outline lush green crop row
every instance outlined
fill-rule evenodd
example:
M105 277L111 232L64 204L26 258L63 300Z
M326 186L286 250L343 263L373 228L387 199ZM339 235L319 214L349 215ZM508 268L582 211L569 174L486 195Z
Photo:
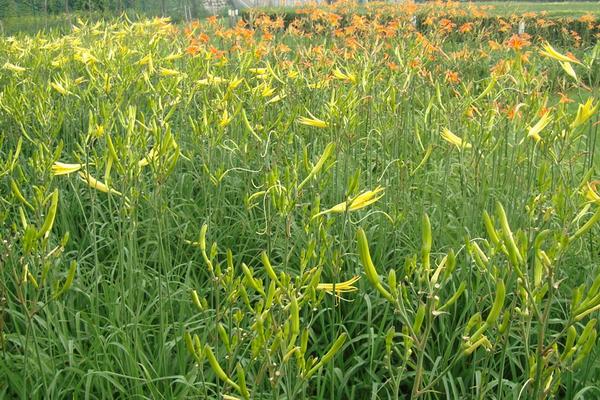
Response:
M252 15L252 28L212 19L180 29L164 20L78 24L70 34L0 38L0 397L13 398L452 398L592 398L600 392L596 316L600 305L598 151L598 66L600 47L566 34L561 48L538 35L520 35L458 20L454 8L440 8L426 31L415 32L411 13L356 15L347 9L312 9L290 25L263 15Z

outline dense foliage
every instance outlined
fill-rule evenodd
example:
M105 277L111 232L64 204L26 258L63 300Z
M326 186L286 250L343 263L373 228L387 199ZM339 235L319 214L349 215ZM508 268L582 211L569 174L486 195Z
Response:
M414 20L418 7L370 6L358 15L350 2L331 7L301 9L295 20L255 13L238 22L213 17L181 28L165 19L89 23L79 20L67 34L46 33L0 38L0 398L238 398L253 399L350 398L499 399L594 398L600 394L597 329L600 300L600 183L598 133L600 70L599 22L591 15L579 18L580 31L565 28L560 22L531 16L521 28L517 17L489 25L482 10L450 4L430 6L427 19Z

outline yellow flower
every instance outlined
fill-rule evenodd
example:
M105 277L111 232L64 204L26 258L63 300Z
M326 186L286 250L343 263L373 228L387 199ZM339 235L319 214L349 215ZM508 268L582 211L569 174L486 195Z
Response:
M596 190L596 186L600 184L600 180L595 180L597 181L588 182L587 184L586 199L598 205L600 205L600 195Z
M235 77L229 82L228 89L233 90L239 86L244 80L243 78L239 78Z
M109 193L121 196L123 194L118 191L108 187L105 183L99 181L90 175L89 173L80 171L79 174L80 178L91 187L105 193Z
M139 60L137 62L138 65L152 65L153 61L152 54L150 53L148 54Z
M143 167L148 165L155 159L158 154L157 148L153 147L148 153L146 157L145 157L137 163L139 167Z
M26 71L26 68L7 62L3 65L3 68L11 71L14 72L18 73Z
M84 48L77 48L78 52L76 53L75 54L74 58L78 61L79 61L86 65L96 63L98 62L98 59L94 56L92 55L90 51Z
M451 132L448 128L444 128L441 134L442 138L459 149L468 149L472 148L472 146L469 142L465 141L456 135Z
M219 122L219 126L222 127L226 127L232 120L234 116L229 114L227 109L224 109L223 113Z
M266 104L272 104L280 101L286 97L286 95L284 94L280 94L278 95L277 95L267 101Z
M176 60L182 58L183 54L179 53L172 53L165 57L165 60L170 61Z
M322 80L315 83L308 84L307 86L312 89L322 89L328 87L329 87L329 80Z
M359 276L355 276L349 280L335 284L335 294L339 295L343 293L350 292L359 290L354 285L360 278ZM320 290L324 290L326 292L330 294L334 294L334 283L319 283L316 288Z
M166 77L175 76L179 76L181 73L179 71L162 67L160 69L160 75Z
M250 68L249 71L257 75L263 75L267 73L267 68Z
M553 118L548 111L542 117L534 126L529 128L528 135L529 138L533 138L536 142L540 142L541 138L539 134L553 119Z
M270 87L269 85L264 85L261 92L262 97L268 97L272 95L275 91L275 89Z
M369 190L364 192L360 194L354 198L346 202L340 203L331 208L316 214L313 218L329 213L343 213L347 211L353 211L361 209L366 207L376 202L384 196L384 188L379 186L373 190Z
M53 175L57 176L60 175L65 175L70 174L74 172L76 172L82 168L82 164L71 164L59 162L55 162L51 168Z
M340 80L349 81L356 84L357 80L356 75L355 75L351 73L343 72L339 69L337 68L333 70L333 74L335 78Z
M562 54L557 51L548 43L546 43L543 47L544 51L541 51L540 54L552 58L561 62L566 62L568 63L573 62L578 64L582 64L577 60L575 59Z
M208 77L200 80L197 82L201 85L214 85L224 83L228 81L222 77L209 75Z
M61 94L64 95L70 94L70 92L59 82L51 82L51 87Z
M600 108L600 101L595 105L593 104L594 98L592 97L587 100L585 104L580 104L577 113L575 120L572 123L570 127L575 128L583 124L590 119L593 114Z
M305 117L299 117L297 121L298 123L309 126L320 128L327 128L329 125L326 121L322 120L311 115L311 118Z

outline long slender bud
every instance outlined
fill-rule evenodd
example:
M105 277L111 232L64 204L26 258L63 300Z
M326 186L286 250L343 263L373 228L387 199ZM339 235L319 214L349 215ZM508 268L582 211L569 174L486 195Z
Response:
M15 181L11 179L11 183L10 183L13 193L17 198L19 200L24 204L30 209L33 211L35 210L33 206L27 201L19 189L19 188Z
M238 362L236 365L236 371L239 384L240 392L244 399L248 400L250 398L250 394L248 390L246 385L245 374L243 366Z
M499 316L503 306L506 292L505 285L502 279L498 279L496 285L496 296L491 310L486 320L486 325L491 326L495 323Z
M422 246L421 253L424 272L428 273L431 267L430 262L430 256L432 245L432 239L431 224L429 218L427 214L423 214L422 221Z
M267 274L271 280L276 282L280 287L281 285L272 266L268 257L268 256L264 250L261 254L261 259L266 270Z
M296 297L293 295L291 296L290 307L291 331L291 336L290 343L294 343L300 331L300 324L299 309Z
M77 268L77 262L73 260L70 265L70 266L65 282L63 286L54 296L55 300L61 296L68 290L69 290L73 283Z
M438 310L443 311L450 307L451 305L455 303L465 290L466 288L466 282L462 281L457 290L452 296L449 300L447 300L445 304L441 306Z
M585 224L580 228L570 237L569 238L569 242L571 242L575 240L583 235L592 228L593 225L600 221L600 207Z
M370 255L368 243L365 232L362 228L359 228L357 232L357 237L359 249L359 254L366 273L368 279L371 283L380 293L384 297L391 302L395 304L395 300L393 297L382 285L380 279L374 266Z
M335 144L331 141L326 147L323 153L318 161L312 169L306 178L298 185L297 190L300 191L304 186L308 182L319 173L325 163L332 153L335 148Z
M507 247L510 259L514 267L517 268L523 263L523 259L517 246L515 241L514 236L510 228L506 214L502 205L499 201L496 204L496 211L500 221L501 228Z
M417 334L418 334L421 328L426 312L426 305L422 303L421 303L418 308L413 325L413 331Z
M336 340L328 352L322 357L320 361L305 374L303 378L308 379L324 365L330 361L335 355L345 342L347 338L347 333L342 333Z
M51 200L51 204L47 215L46 216L44 223L38 232L37 237L39 238L43 237L47 237L54 223L55 218L57 210L59 194L58 189L55 189L52 195Z
M484 210L483 214L483 218L485 227L488 234L488 236L494 245L497 246L500 244L500 241L498 233L494 227L490 216L486 210Z
M248 283L251 287L259 293L264 296L265 295L264 290L260 287L258 283L254 278L251 271L249 269L245 263L242 263L242 269L244 276L245 276Z
M204 353L206 356L210 365L217 376L217 377L231 386L237 391L240 392L240 387L235 382L230 379L221 367L211 349L207 344L204 348Z

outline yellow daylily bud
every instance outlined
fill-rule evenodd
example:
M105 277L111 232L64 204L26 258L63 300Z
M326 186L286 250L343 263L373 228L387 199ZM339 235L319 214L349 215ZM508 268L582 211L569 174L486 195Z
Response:
M344 332L339 336L329 350L316 365L310 369L307 373L303 375L303 378L307 380L315 373L325 364L331 360L343 345L347 338L347 334Z
M222 127L226 127L232 121L233 117L233 115L230 115L227 109L224 109L223 113L219 122L219 126Z
M274 269L271 264L268 256L266 252L264 251L262 252L261 253L261 259L267 273L267 274L272 281L276 282L276 284L281 286Z
M335 144L331 141L326 147L323 153L318 161L312 169L307 177L298 185L297 190L300 191L305 184L309 182L312 178L318 174L322 168L324 164L331 155L335 148Z
M214 354L209 346L205 344L204 353L217 377L231 386L236 390L240 392L240 387L234 382L229 378L220 365Z
M262 75L266 74L267 70L267 68L250 68L249 71L257 75Z
M268 100L265 104L272 104L280 101L286 97L286 95L284 94L280 94L278 95L277 95Z
M365 269L366 275L370 283L378 290L380 294L390 302L395 303L395 300L391 293L384 288L381 282L370 255L369 247L365 232L361 227L357 232L357 238L359 250L359 255L362 263Z
M52 195L51 200L51 204L43 224L38 233L38 238L47 237L54 223L55 217L56 216L59 197L58 189L55 189Z
M563 69L568 75L572 77L576 80L578 80L576 73L571 63L567 62L560 62L560 64Z
M122 196L122 193L118 191L108 187L104 182L99 181L86 172L81 172L80 170L79 174L80 178L91 187L105 193L109 193L117 195Z
M227 82L227 80L221 77L210 75L206 78L202 79L198 81L199 84L204 85L214 85L223 83Z

